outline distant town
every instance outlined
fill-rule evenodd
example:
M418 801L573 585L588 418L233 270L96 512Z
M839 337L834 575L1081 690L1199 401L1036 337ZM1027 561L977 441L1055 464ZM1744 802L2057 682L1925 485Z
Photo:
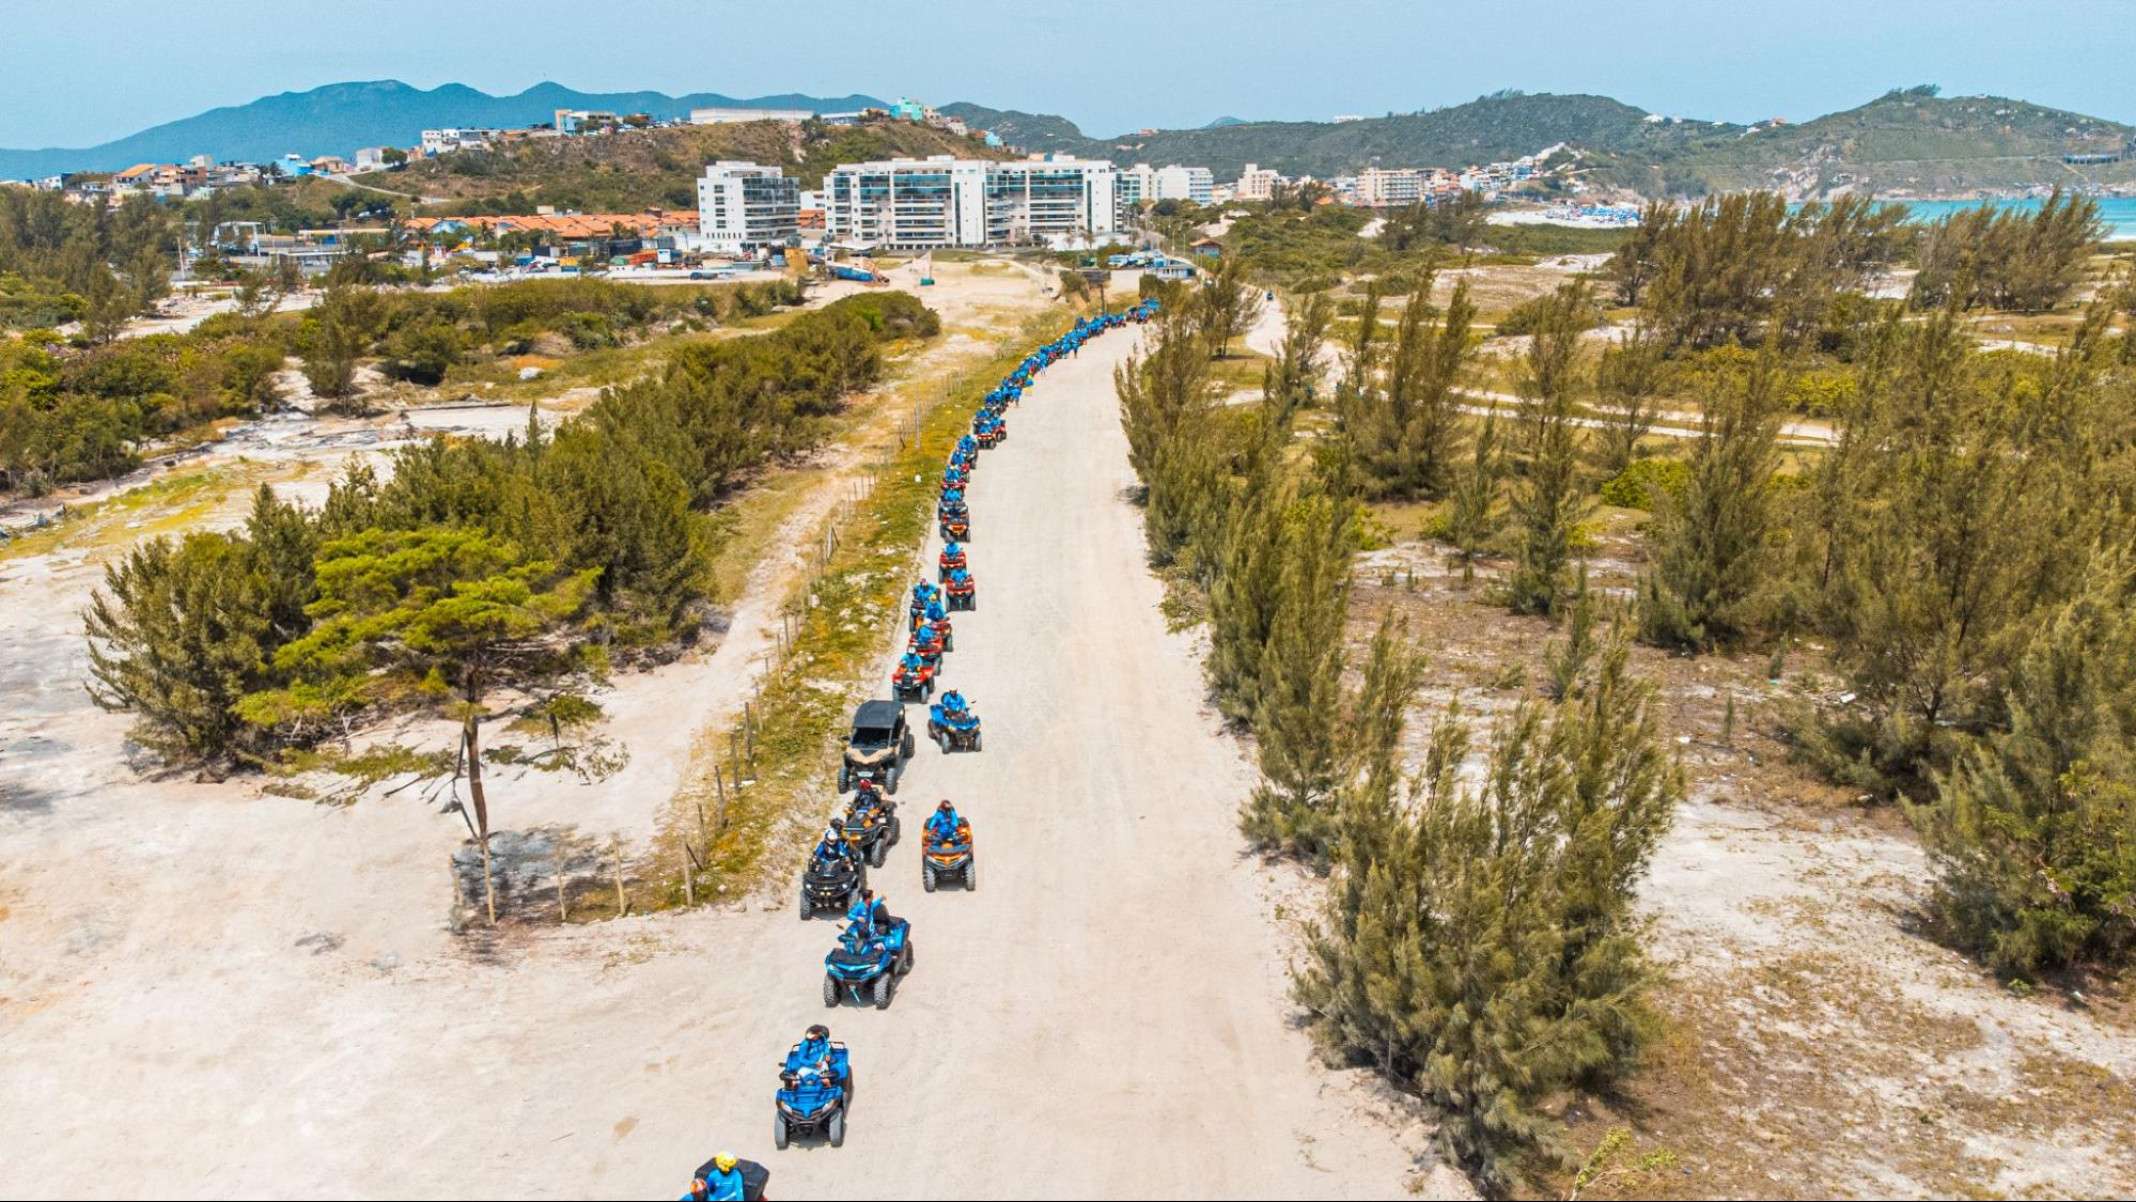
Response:
M1250 162L1233 181L1218 181L1208 167L1180 163L1119 165L1106 160L1040 153L1014 158L937 155L840 164L813 190L776 167L729 159L707 163L698 182L696 211L655 209L629 213L579 213L541 204L523 215L417 216L401 222L425 244L408 254L458 250L481 271L576 271L590 259L618 268L703 268L710 260L763 261L782 248L805 243L854 252L1031 246L1080 251L1120 240L1144 209L1169 202L1207 207L1284 198L1381 210L1438 204L1467 193L1491 201L1552 167L1577 160L1577 152L1558 144L1521 158L1462 169L1370 166L1335 178L1292 177ZM411 163L547 139L598 138L663 127L768 122L854 127L890 121L924 125L1002 153L1016 150L1000 136L910 98L885 107L839 112L743 107L695 108L682 120L584 109L557 109L549 122L522 128L447 127L423 130L413 146L364 146L345 156L290 153L268 162L218 161L203 153L181 163L140 163L116 172L68 172L20 184L84 204L142 196L175 203L238 187L270 187L315 178L350 184L353 177L399 171ZM230 221L195 233L193 251L263 268L289 263L313 275L386 233L384 202L332 229L276 231L257 221ZM1560 203L1549 216L1577 224L1632 224L1638 219L1633 206ZM493 249L501 235L524 234L518 254ZM1565 190L1576 197L1584 186L1569 179Z

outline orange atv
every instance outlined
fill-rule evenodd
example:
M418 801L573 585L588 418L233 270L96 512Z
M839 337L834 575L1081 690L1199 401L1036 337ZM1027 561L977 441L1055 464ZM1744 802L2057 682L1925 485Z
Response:
M933 892L945 877L960 877L966 891L976 891L976 882L972 835L968 821L960 817L954 837L940 841L930 833L925 840L922 868L922 883L924 891Z

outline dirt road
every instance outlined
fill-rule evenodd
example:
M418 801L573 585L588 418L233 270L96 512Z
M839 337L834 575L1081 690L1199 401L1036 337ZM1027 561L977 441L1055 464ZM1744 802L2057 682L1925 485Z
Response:
M914 828L932 799L954 796L977 825L982 891L922 894L913 837L877 876L894 911L914 919L918 965L889 1011L824 1011L817 988L833 925L797 922L788 890L751 909L670 915L513 936L489 949L422 935L411 913L443 915L447 898L410 891L436 869L384 855L407 807L367 803L302 824L254 825L274 799L235 800L201 783L111 781L101 809L64 808L96 854L69 872L27 857L0 867L0 939L41 953L0 970L0 1111L12 1116L0 1192L196 1196L664 1196L719 1145L768 1161L784 1196L1390 1196L1399 1193L1421 1139L1374 1116L1393 1110L1361 1076L1317 1069L1284 997L1282 938L1270 898L1285 885L1242 856L1233 813L1250 775L1207 712L1189 638L1166 633L1144 557L1109 377L1132 338L1113 333L1049 372L1011 418L1012 439L983 462L973 488L980 611L962 616L945 678L970 694L988 724L985 753L946 758L924 745L902 791ZM853 1049L860 1087L846 1147L769 1150L776 1061L805 1024L827 1018ZM16 851L35 852L35 798L4 824ZM121 869L124 888L81 891L101 862Z
M710 1026L698 1042L742 1059L750 1078L709 1098L702 1130L759 1149L769 1130L770 1063L805 1023L825 1018L853 1049L860 1088L845 1149L804 1148L771 1157L778 1189L814 1196L1390 1196L1409 1166L1393 1132L1363 1113L1362 1083L1313 1068L1304 1037L1287 1025L1281 958L1261 872L1241 856L1232 813L1250 778L1201 706L1202 684L1186 638L1165 632L1134 512L1121 498L1130 479L1109 379L1131 338L1114 333L1046 374L1010 418L1011 440L982 459L972 490L979 611L960 615L943 682L965 690L986 723L986 752L945 757L924 743L900 793L912 828L939 797L954 798L975 824L982 890L922 893L915 835L873 877L895 912L913 920L917 966L888 1011L824 1011L815 993L833 924L801 924L789 910L741 922L751 947L732 985L709 973L700 1006ZM701 1148L684 1137L676 1164Z

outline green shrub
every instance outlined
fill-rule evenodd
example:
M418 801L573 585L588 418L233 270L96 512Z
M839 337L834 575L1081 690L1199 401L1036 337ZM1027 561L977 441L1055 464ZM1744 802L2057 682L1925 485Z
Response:
M1657 492L1673 497L1682 495L1690 480L1690 468L1684 461L1665 457L1653 457L1635 460L1602 486L1601 495L1604 502L1617 507L1649 510L1653 508Z
M1796 375L1788 384L1784 403L1792 411L1819 417L1837 416L1846 412L1858 395L1857 379L1851 372L1828 370L1810 370Z

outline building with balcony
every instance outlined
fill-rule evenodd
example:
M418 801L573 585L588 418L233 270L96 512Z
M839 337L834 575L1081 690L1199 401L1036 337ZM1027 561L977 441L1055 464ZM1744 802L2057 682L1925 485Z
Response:
M1368 168L1358 174L1356 188L1357 203L1362 207L1381 208L1406 207L1424 199L1426 192L1425 173L1417 169L1392 169Z
M1156 190L1153 200L1187 200L1206 207L1213 202L1214 184L1213 174L1209 168L1172 164L1159 169L1154 174Z
M747 254L762 248L782 246L798 235L800 204L799 182L777 168L743 161L719 161L708 166L698 183L698 231L705 249L720 253Z
M1256 163L1246 163L1233 190L1233 198L1238 200L1269 201L1280 186L1287 182L1276 170L1260 168Z
M827 175L822 192L829 235L833 240L894 250L1073 242L1107 236L1117 228L1114 167L1110 162L1038 155L1022 160L997 161L960 159L947 155L840 165Z

